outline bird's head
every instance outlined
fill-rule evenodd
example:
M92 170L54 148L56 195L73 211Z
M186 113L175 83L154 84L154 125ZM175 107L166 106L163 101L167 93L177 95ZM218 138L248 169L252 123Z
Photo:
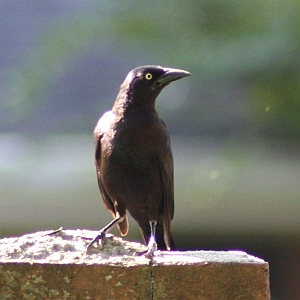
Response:
M129 72L125 80L122 84L120 88L120 92L116 100L116 104L122 102L123 106L133 106L154 108L155 100L164 87L170 83L177 80L190 75L190 73L186 71L177 69L169 68L165 68L160 66L152 65L138 67Z

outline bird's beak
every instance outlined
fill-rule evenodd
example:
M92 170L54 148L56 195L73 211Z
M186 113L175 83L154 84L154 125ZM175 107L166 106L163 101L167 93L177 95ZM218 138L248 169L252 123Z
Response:
M160 86L164 86L170 83L171 82L178 80L184 77L192 75L188 72L183 70L177 69L168 68L164 68L165 73L158 79L156 83Z

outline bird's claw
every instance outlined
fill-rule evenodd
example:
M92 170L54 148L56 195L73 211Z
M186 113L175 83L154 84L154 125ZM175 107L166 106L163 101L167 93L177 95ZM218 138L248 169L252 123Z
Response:
M106 232L104 231L100 231L87 246L85 252L88 253L88 252L93 245L93 244L97 243L97 246L101 249L104 245L106 236Z
M148 244L148 250L145 255L145 257L150 258L152 258L154 255L154 253L157 249L157 244L154 238L155 237L151 237Z
M45 236L48 235L48 236L56 234L62 231L63 229L63 227L61 227L57 229L52 231L52 232L45 234Z

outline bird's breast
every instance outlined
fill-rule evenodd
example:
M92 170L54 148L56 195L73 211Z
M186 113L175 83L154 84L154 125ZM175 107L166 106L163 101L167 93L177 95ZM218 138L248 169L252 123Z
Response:
M169 136L167 130L159 117L156 115L140 115L130 118L127 116L114 123L103 135L101 141L101 180L103 185L112 198L121 198L125 201L129 210L134 203L130 202L137 198L143 205L147 205L149 199L156 199L157 203L162 199L162 184L161 164L167 157L171 157L171 150L169 142Z
M156 114L152 115L141 115L123 118L116 122L111 129L106 132L102 140L102 150L105 158L109 166L116 166L119 168L123 167L127 169L138 169L151 168L154 163L155 165L155 158L161 155L169 149L169 136L167 130L160 119Z

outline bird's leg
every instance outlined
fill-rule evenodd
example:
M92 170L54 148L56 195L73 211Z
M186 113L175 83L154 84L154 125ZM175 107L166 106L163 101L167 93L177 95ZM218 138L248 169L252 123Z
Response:
M113 226L115 224L123 220L123 217L118 216L107 225L98 232L98 233L93 239L87 246L86 249L86 253L88 252L92 245L96 242L99 247L102 248L104 244L105 240L106 234Z
M151 221L149 222L150 224L151 233L150 238L148 244L148 250L145 256L150 257L152 257L154 253L157 249L157 244L155 238L156 226L157 222L155 221Z

